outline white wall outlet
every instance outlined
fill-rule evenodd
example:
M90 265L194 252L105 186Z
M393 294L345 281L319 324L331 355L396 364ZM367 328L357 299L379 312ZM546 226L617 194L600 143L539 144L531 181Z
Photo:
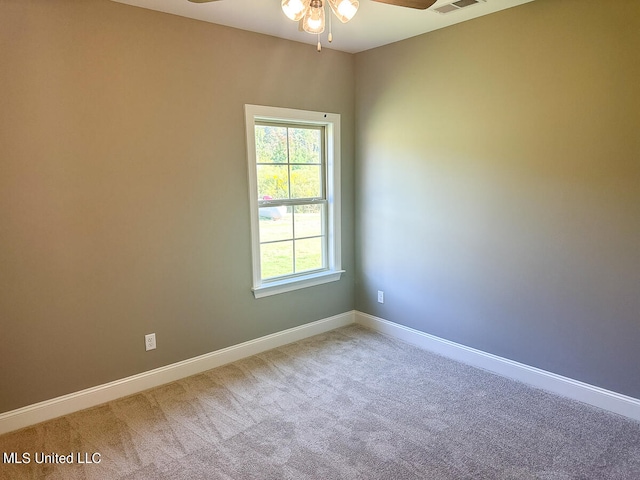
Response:
M378 289L377 295L377 299L378 303L384 303L384 292L379 290Z
M156 338L155 333L153 333L145 335L145 347L146 351L156 349Z

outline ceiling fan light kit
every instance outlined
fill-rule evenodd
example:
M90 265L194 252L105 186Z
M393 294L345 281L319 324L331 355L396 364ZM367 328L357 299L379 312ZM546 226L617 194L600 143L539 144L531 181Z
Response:
M318 36L325 31L325 11L323 1L328 2L332 12L342 23L346 23L354 17L359 7L359 0L282 0L281 5L284 14L290 19L294 21L302 21L302 28L305 32L318 35ZM318 45L317 50L321 52L321 44L318 37ZM332 42L332 34L329 30L328 41ZM328 27L331 31L331 20Z

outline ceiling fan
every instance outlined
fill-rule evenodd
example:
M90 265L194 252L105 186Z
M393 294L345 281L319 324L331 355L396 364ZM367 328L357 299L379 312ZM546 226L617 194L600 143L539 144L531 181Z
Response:
M372 0L381 3L423 10L428 8L432 6L438 0ZM220 0L189 0L190 2L195 3L208 3Z
M359 0L281 0L281 6L283 11L288 18L299 23L299 29L312 34L318 34L318 39L317 50L321 52L320 34L324 32L325 28L325 14L324 3L328 3L332 12L343 24L352 19L359 7ZM373 1L386 4L422 10L428 9L438 0L373 0ZM220 0L189 0L190 2L199 4L212 2ZM331 16L329 13L329 28L328 41L332 43L331 20Z

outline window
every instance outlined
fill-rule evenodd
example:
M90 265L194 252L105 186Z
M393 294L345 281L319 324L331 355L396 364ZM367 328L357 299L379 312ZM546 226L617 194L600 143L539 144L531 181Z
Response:
M338 280L341 275L340 234L340 115L252 105L245 105L250 195L253 277L253 291L256 298Z

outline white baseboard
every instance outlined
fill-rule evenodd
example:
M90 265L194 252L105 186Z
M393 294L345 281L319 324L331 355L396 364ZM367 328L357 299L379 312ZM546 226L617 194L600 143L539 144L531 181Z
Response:
M12 431L88 408L192 375L315 335L354 323L354 312L351 311L236 345L139 374L28 406L0 414L0 434Z
M355 318L356 323L449 358L505 376L544 390L640 421L640 400L530 366L459 344L361 312L355 311Z
M640 421L640 400L516 362L453 342L358 311L351 311L236 345L153 370L0 414L0 434L12 431L88 408L192 375L315 335L354 323L361 325L455 360L496 373L515 380Z

